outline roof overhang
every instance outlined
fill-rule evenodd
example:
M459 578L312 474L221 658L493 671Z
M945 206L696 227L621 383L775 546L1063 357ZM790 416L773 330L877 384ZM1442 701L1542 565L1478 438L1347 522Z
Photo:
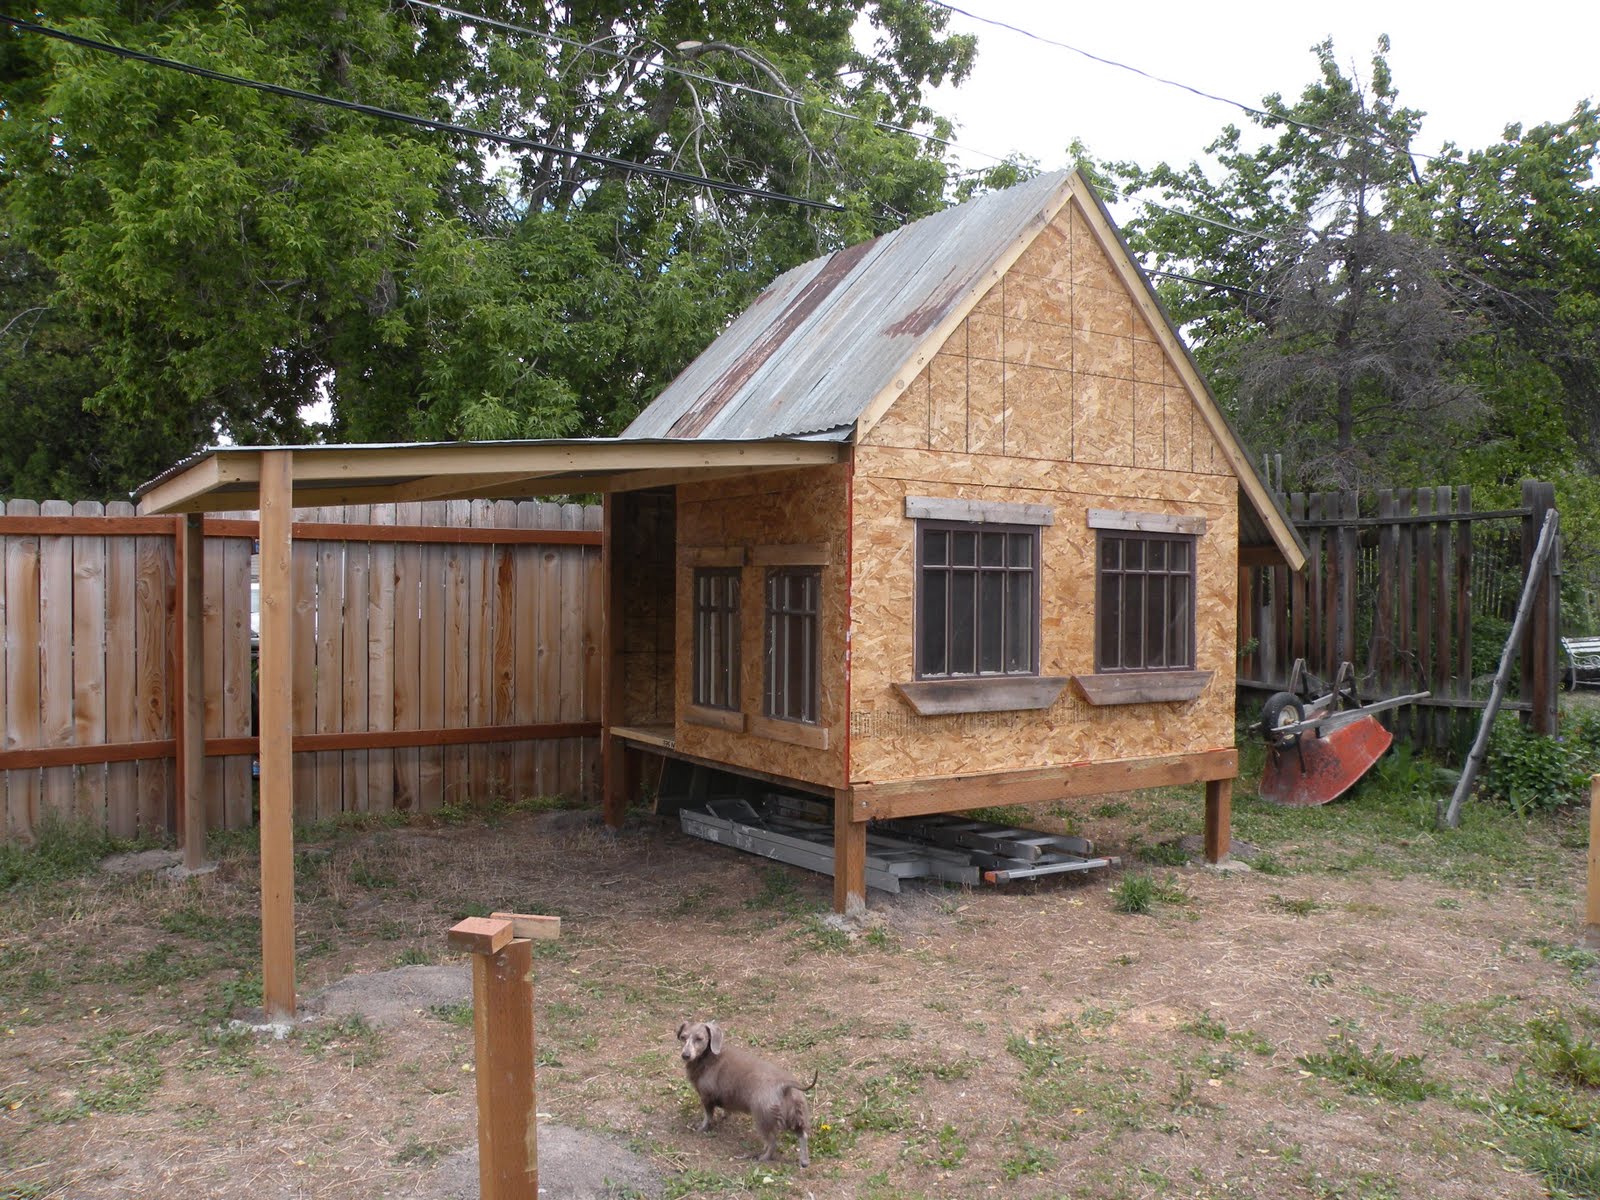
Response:
M842 442L787 439L713 441L672 439L585 439L462 443L210 448L182 462L135 492L140 513L149 514L258 509L263 455L288 452L292 455L292 503L296 507L437 500L511 498L625 491L757 472L837 463L850 452Z

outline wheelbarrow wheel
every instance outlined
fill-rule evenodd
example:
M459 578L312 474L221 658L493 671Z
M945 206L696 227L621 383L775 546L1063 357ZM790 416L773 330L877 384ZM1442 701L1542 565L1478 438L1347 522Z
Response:
M1291 747L1299 741L1299 733L1280 734L1279 730L1299 723L1304 720L1304 707L1299 698L1290 692L1279 692L1271 695L1264 704L1260 724L1265 738L1270 745L1286 748Z

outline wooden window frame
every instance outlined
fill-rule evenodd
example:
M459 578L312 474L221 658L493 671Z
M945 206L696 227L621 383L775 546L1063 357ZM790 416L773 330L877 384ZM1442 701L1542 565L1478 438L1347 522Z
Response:
M1096 675L1148 675L1156 673L1195 672L1197 651L1196 585L1199 533L1104 525L1096 527L1095 562L1095 630L1094 655ZM1163 591L1163 612L1171 606L1173 581L1182 581L1188 617L1184 630L1186 645L1179 661L1172 661L1174 648L1168 639L1172 631L1170 618L1163 618L1161 662L1149 662L1149 632L1146 622L1148 601L1142 592L1151 578L1168 581ZM1181 544L1187 549L1187 566L1181 571L1165 567L1155 570L1142 566L1132 570L1125 566L1126 544L1140 544L1142 558L1150 544ZM1138 622L1141 663L1129 666L1124 661L1120 649L1127 644L1126 626L1129 618L1126 581L1134 576L1143 581L1138 610L1133 616ZM1110 615L1104 601L1107 574L1118 577L1117 629L1119 653L1115 662L1107 662L1106 643ZM1105 564L1107 541L1120 542L1119 565L1109 572Z
M820 720L822 570L816 566L784 565L767 568L764 580L765 611L763 653L764 663L763 714L770 720L817 726ZM796 636L801 640L799 660L803 674L798 694L798 711L794 710L789 668L795 657L790 651ZM801 603L792 606L785 585L796 580L803 581Z
M976 681L1025 679L1039 676L1041 622L1041 523L982 522L922 518L915 523L914 654L914 678L915 682ZM929 571L940 572L949 578L970 572L979 581L975 584L973 671L930 671L925 648L926 590ZM1003 586L1000 607L1000 653L1003 666L998 670L983 670L981 665L983 620L981 609L982 579L985 574L1000 574L1007 584L1024 571L1028 577L1030 619L1027 634L1029 641L1027 666L1013 670L1004 669L1008 587ZM1007 534L1006 550L1000 564L983 565L980 540L971 567L952 563L930 564L925 561L926 532L970 533L979 538L984 534ZM1025 567L1014 566L1010 560L1009 549L1011 536L1027 537L1031 544L1030 563ZM948 669L952 655L951 600L954 589L945 587L944 664Z
M741 627L742 573L738 567L696 567L692 573L693 636L691 702L697 708L737 713L741 707ZM724 583L722 604L715 603L712 586L717 579ZM720 648L720 661L713 657Z

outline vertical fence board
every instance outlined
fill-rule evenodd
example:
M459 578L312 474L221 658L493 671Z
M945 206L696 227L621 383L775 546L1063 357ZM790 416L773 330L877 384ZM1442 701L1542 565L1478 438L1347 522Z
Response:
M516 619L513 635L514 723L531 724L536 720L539 683L537 678L539 601L538 583L544 547L522 545L514 548L514 587L516 599ZM515 794L524 798L538 795L540 790L537 766L537 745L516 742L513 753L513 785ZM525 501L516 505L515 522L520 529L537 527L539 507L534 501Z
M493 600L490 606L494 617L494 638L492 654L493 686L490 708L490 723L497 724L516 724L515 630L520 617L519 600L515 587L515 547L500 545L489 548L493 555ZM492 745L492 776L496 793L510 799L520 799L515 781L515 742ZM497 501L492 506L493 523L497 528L516 528L518 507L512 501Z
M1379 691L1384 697L1395 694L1395 679L1396 583L1398 574L1397 553L1397 525L1384 524L1379 527L1378 558L1378 578L1373 626L1372 651L1370 659ZM1384 489L1378 493L1378 514L1380 518L1392 518L1395 514L1395 499L1392 490Z
M581 635L585 576L581 553L574 554L571 547L563 547L561 556L560 673L560 699L559 719L563 721L581 720L583 715L583 645ZM562 739L560 746L560 791L568 797L578 797L582 786L582 749L577 739ZM582 508L574 503L561 506L561 528L566 529L581 528Z
M585 675L583 721L603 721L602 689L603 665L605 574L600 546L571 547L580 556L585 568L585 619L583 625L583 650L585 658ZM601 795L601 738L583 738L585 770L583 795L586 801L597 802ZM594 531L601 530L603 513L599 506L588 506L581 509L583 528Z
M470 579L473 553L479 548L450 544L445 547L443 574L444 600L443 726L451 728L469 725L469 693L472 670L472 652L469 616ZM470 774L470 747L456 745L443 748L444 801L449 804L464 805L473 798L467 793ZM447 502L448 524L453 527L469 526L471 522L471 502L464 500Z
M395 702L396 612L397 576L396 568L397 546L391 542L374 542L371 549L368 589L367 640L367 706L369 729L387 731L394 728ZM394 806L395 752L380 749L367 752L367 794L363 806L370 811L385 811ZM392 525L396 523L395 505L390 504L373 505L371 515L374 524Z
M1472 521L1463 520L1456 523L1455 529L1456 639L1456 697L1469 700L1472 692L1472 537ZM1456 509L1461 514L1471 513L1472 507L1470 487L1463 485L1457 489Z
M203 735L208 738L221 736L224 728L225 684L225 589L224 576L226 547L223 539L207 538L203 541L202 560L201 638L203 706L202 725ZM224 760L208 756L203 759L201 797L206 809L206 829L223 829L225 821Z
M316 638L315 731L321 733L336 733L342 730L342 712L344 553L344 542L322 541L315 544L317 567L316 598ZM314 755L317 780L317 817L326 819L339 815L343 802L343 781L341 755L338 751L319 751ZM325 522L338 520L340 509L317 509L310 519Z
M468 674L465 723L469 726L488 725L491 720L493 693L494 614L490 606L495 599L492 577L494 547L474 544L466 552L467 599L463 622L463 646ZM472 782L463 787L462 802L480 805L489 801L490 749L486 744L478 743L466 748L466 779ZM492 501L474 500L469 503L467 521L472 527L481 528L493 523Z
M316 729L317 581L319 548L316 542L295 538L291 542L291 578L293 643L291 707L293 735L312 732ZM319 812L318 776L315 753L302 753L292 755L294 823L303 826L316 820ZM314 520L315 510L299 510L293 514L294 521Z
M369 594L372 544L364 535L358 540L343 542L343 618L341 624L342 651L340 725L341 730L364 731L372 728L368 710ZM368 805L368 752L364 750L340 751L342 809L347 812L364 812ZM359 525L371 524L371 506L359 505L343 508L340 518L345 523Z
M445 727L445 673L447 653L446 596L447 551L443 545L429 544L425 549L421 579L420 696L420 726L426 728ZM445 801L445 774L443 748L423 747L420 753L419 784L420 807L424 811L436 810ZM445 525L450 523L450 511L447 502L429 501L422 505L422 523L426 525Z
M135 614L137 605L137 551L134 537L121 535L107 539L106 605L106 738L113 743L133 741L137 736L137 638ZM138 772L136 763L124 762L107 764L108 832L119 837L132 837L138 830ZM113 502L106 504L106 516L131 516L135 510L129 502Z
M1356 644L1357 621L1356 616L1359 557L1358 534L1356 527L1352 525L1339 531L1338 545L1339 557L1339 633L1336 658L1339 662L1348 661L1355 662L1357 657ZM1359 517L1358 497L1355 492L1344 493L1342 505L1344 517L1352 521Z
M222 571L222 673L221 734L228 737L248 736L255 732L252 712L254 659L251 620L251 563L254 547L251 539L234 537L221 539ZM250 755L230 755L222 760L223 793L222 802L222 827L231 830L247 829L254 824L254 785Z
M74 745L72 638L73 628L73 566L72 539L68 536L44 536L40 538L40 636L41 746L62 747ZM75 780L73 767L46 767L42 773L42 811L61 821L71 821L75 803ZM71 504L53 500L41 503L40 514L47 517L71 516Z
M29 535L16 535L7 540L5 565L7 602L5 704L6 717L5 746L9 749L26 749L38 746L41 728L39 630L39 538ZM8 771L7 796L8 827L14 835L30 837L39 820L42 783L37 769ZM30 500L11 500L7 507L8 516L38 516L38 503Z
M171 536L136 536L135 541L135 628L136 660L135 683L137 703L135 734L139 740L159 740L171 736L170 705L171 654L169 640L175 608L175 548ZM174 829L176 806L171 786L172 770L168 760L141 760L137 765L140 834L161 837Z
M1294 573L1291 580L1289 598L1291 606L1291 667L1295 659L1305 658L1307 654L1307 573L1309 568L1309 556L1307 569ZM1290 498L1291 519L1296 521L1305 519L1307 510L1306 496L1302 493L1295 493Z
M561 555L554 546L541 546L537 632L537 685L539 722L561 720L561 621L562 603L561 580ZM562 793L560 743L546 739L536 747L540 794L552 796ZM545 501L538 504L541 528L561 528L561 505Z
M94 745L106 742L106 538L81 535L72 539L73 568L72 649L74 741L81 745ZM73 817L97 830L107 829L107 772L105 764L86 764L77 768ZM105 508L95 501L81 501L71 506L74 516L102 516Z
M1451 605L1454 589L1452 577L1455 563L1455 549L1452 538L1456 525L1442 520L1435 528L1434 588L1435 643L1436 647L1432 690L1436 695L1447 698L1454 695L1453 673L1456 657L1452 639L1453 622ZM1433 728L1432 745L1448 745L1451 721L1448 708L1438 707L1433 710ZM1452 514L1456 511L1454 488L1446 486L1436 488L1435 512L1441 514Z
M423 606L427 602L423 596L422 581L426 550L416 543L402 543L395 547L396 568L395 607L394 729L421 729L422 700L421 685ZM405 748L395 750L395 772L396 806L402 810L419 811L423 809L421 775L422 749ZM423 517L421 503L409 502L396 505L396 525L417 526Z

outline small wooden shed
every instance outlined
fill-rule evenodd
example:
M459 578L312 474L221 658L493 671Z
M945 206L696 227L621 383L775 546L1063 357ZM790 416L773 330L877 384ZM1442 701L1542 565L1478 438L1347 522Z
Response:
M1230 783L1235 774L1236 589L1242 562L1304 563L1304 549L1218 407L1094 191L1075 171L1039 177L806 264L782 276L633 423L622 437L720 441L782 437L841 447L836 464L625 492L611 498L614 612L608 787L627 787L624 748L660 753L821 792L835 801L836 908L862 904L867 821L1171 784L1206 783L1206 853L1214 860L1227 853Z
M1234 751L1235 599L1241 563L1304 564L1305 551L1216 405L1097 196L1078 173L1056 173L972 201L794 269L779 279L618 438L471 444L213 448L182 462L140 491L140 512L189 514L179 556L179 799L187 861L203 855L199 513L254 508L261 510L260 753L264 1000L273 1016L294 1012L291 509L300 506L603 492L606 588L602 680L603 810L620 825L646 752L788 785L834 802L836 908L864 904L866 824L875 818L1044 801L1158 785L1205 783L1207 856L1225 856Z

